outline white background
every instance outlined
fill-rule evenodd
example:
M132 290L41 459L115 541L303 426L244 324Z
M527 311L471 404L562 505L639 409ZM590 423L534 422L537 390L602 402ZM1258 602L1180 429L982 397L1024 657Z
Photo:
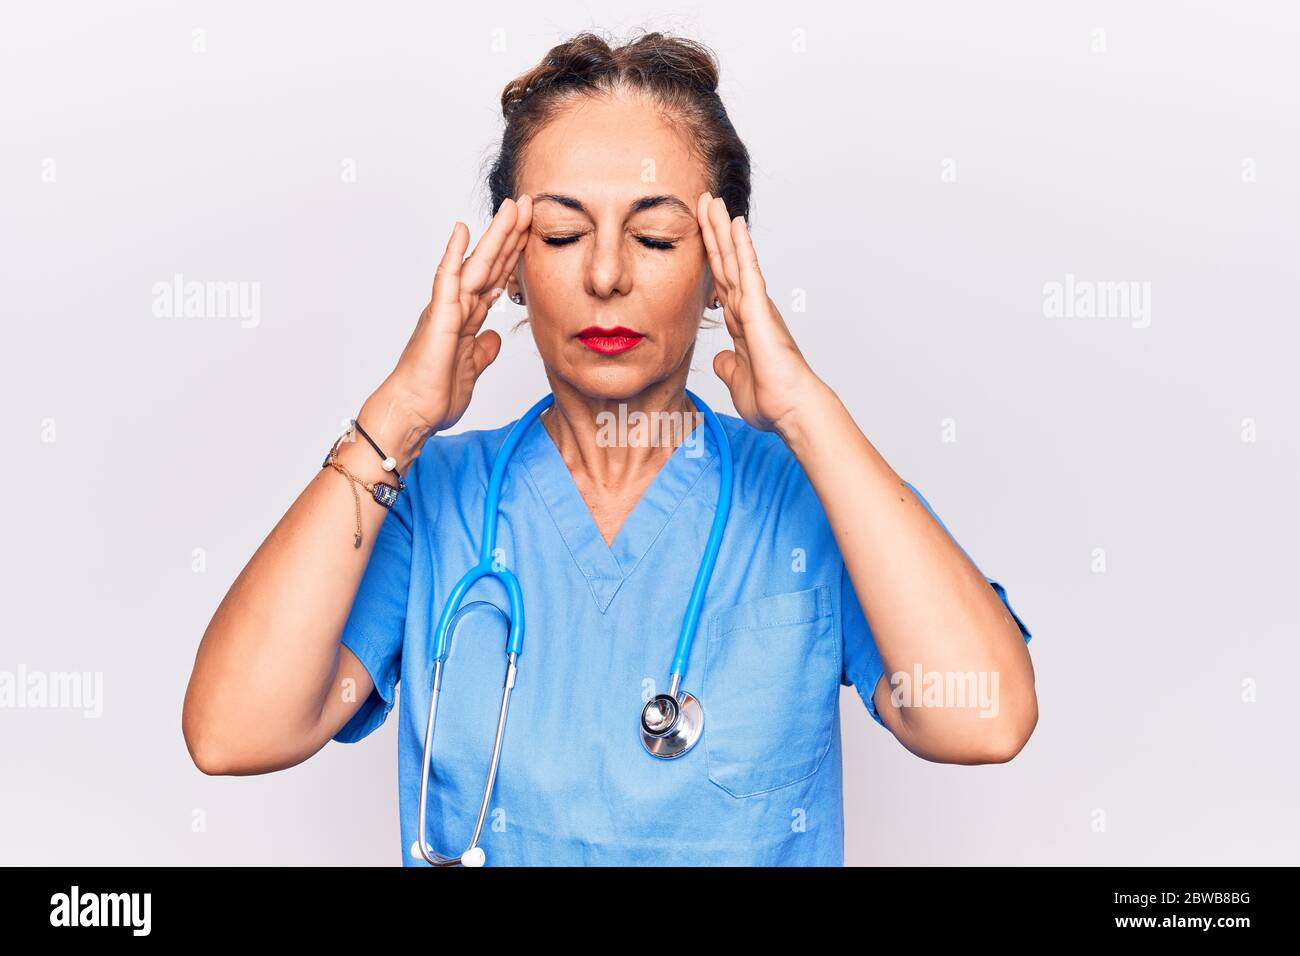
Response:
M842 691L848 863L1297 863L1296 538L1300 58L1291 3L916 3L736 5L134 3L6 4L0 14L0 254L4 316L1 670L103 672L103 717L62 709L0 709L0 863L399 863L394 718L361 745L331 744L302 766L262 777L208 778L191 765L179 728L183 695L200 635L234 576L316 470L329 444L393 365L423 304L452 221L467 221L476 241L487 221L483 177L499 136L502 87L575 31L659 28L704 40L722 59L722 94L754 160L753 233L770 290L805 353L891 464L922 491L982 570L1001 581L1031 632L1042 719L1026 750L1005 766L951 767L918 760L871 720L853 688ZM496 427L518 416L546 387L529 331L507 332L523 311L502 300L490 321L507 339L460 428ZM1151 323L1044 316L1043 285L1077 279L1151 283ZM260 283L261 319L155 317L152 286L174 277ZM718 410L733 409L710 364L727 334L703 334L691 386Z

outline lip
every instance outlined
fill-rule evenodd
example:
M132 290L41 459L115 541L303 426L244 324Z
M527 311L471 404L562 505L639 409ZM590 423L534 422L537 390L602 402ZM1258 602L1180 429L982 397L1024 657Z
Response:
M590 326L577 333L577 337L587 348L602 354L614 354L626 351L636 346L644 338L643 334L622 326L607 328Z

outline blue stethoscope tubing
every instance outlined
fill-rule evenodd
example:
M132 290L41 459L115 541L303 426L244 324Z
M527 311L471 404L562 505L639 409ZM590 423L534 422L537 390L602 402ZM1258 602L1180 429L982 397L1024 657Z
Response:
M482 865L485 856L478 845L498 767L510 695L514 687L525 631L524 605L519 581L510 569L494 560L501 491L508 463L525 433L554 401L553 392L536 402L512 428L495 459L484 503L483 533L479 559L456 583L440 615L433 645L433 676L429 716L426 728L419 805L419 831L416 845L421 856L433 866ZM431 749L443 671L453 632L462 617L479 606L503 614L496 606L482 600L460 607L469 588L486 576L498 579L505 587L510 607L506 673L490 765L478 816L469 846L459 857L447 857L435 852L426 839L426 811ZM681 700L681 687L708 586L721 546L732 504L734 469L730 438L712 409L687 388L686 394L703 416L718 449L720 465L720 485L713 520L687 608L671 666L669 695L658 695L645 706L649 709L657 702L672 715L667 720L675 726ZM645 710L641 719L643 739L649 734ZM652 733L657 737L671 734L672 725ZM694 738L683 749L693 746L700 730L696 726ZM678 756L684 749L670 754L653 753L657 756Z

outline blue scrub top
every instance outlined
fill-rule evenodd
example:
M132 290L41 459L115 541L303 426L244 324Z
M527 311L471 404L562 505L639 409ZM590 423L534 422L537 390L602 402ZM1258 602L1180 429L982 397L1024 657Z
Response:
M670 687L668 672L717 501L719 466L712 436L702 423L690 442L677 447L622 526L612 546L606 544L556 445L540 420L528 430L509 464L502 490L497 556L518 576L526 608L526 631L497 780L480 843L489 865L842 865L844 844L838 688L853 684L872 718L884 726L871 697L884 668L822 506L798 461L779 437L720 413L734 450L734 502L682 685L701 700L705 715L703 734L695 749L671 761L649 756L637 728L644 701ZM432 676L431 645L441 610L454 583L477 561L488 474L510 427L431 437L408 472L406 489L382 524L341 638L374 677L375 690L333 740L358 742L385 721L402 686L397 734L402 858L405 865L428 866L415 848L421 763ZM477 815L491 751L505 669L505 623L488 608L462 617L444 670L429 781L428 834L435 851L458 856L466 847ZM465 596L510 610L504 587L494 579L479 581ZM988 578L1029 640L1001 585Z

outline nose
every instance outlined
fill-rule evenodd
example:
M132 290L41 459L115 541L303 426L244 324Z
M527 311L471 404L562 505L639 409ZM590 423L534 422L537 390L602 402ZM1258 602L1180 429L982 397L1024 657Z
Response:
M588 292L599 298L609 298L617 294L627 295L631 290L630 250L621 229L617 227L597 228L591 248L591 256L587 266Z

